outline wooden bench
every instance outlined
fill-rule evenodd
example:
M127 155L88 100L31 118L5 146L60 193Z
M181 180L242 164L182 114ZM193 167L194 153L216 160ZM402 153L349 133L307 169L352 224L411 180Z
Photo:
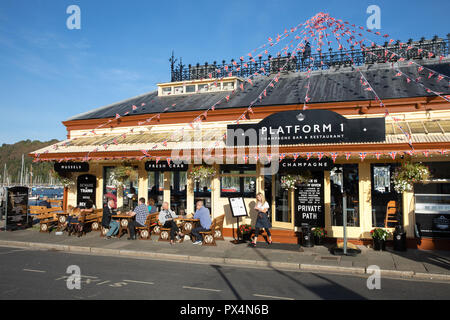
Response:
M158 241L163 241L167 242L170 241L170 228L166 228L162 227L160 223L158 223L159 231L159 237Z
M221 215L221 216L215 218L216 221L215 226L213 231L214 231L213 235L215 240L219 240L224 241L223 232L223 227L225 215Z
M155 226L159 225L158 224L158 219L159 213L155 213L153 214L149 214L146 219L145 226L138 226L137 225L136 230L139 235L139 239L142 240L149 240L151 237L151 233Z
M213 219L213 220L209 230L207 231L203 231L199 232L202 236L202 245L209 246L216 246L215 238L214 236L216 228L217 222L217 218Z
M91 228L94 231L101 231L101 223L103 215L103 209L97 209L95 210L94 210L93 214L96 214L97 219L94 221L92 221Z
M57 207L53 208L47 208L44 212L37 216L37 217L40 221L39 220L40 226L40 232L50 232L53 226L57 225L58 221L58 219L56 213L59 212L63 211L61 207Z
M68 232L69 237L72 233L76 233L79 237L86 234L88 230L89 231L94 230L94 227L96 228L95 230L99 230L101 225L101 219L99 223L99 216L101 216L101 214L98 210L102 211L101 209L97 209L92 213L87 213L83 212L79 217L77 222L72 222Z
M51 199L48 200L48 201L52 207L63 207L63 200Z

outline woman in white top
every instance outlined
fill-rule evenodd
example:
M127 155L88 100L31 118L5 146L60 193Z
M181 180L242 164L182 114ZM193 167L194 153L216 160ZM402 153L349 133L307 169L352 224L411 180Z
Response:
M269 204L265 201L264 195L262 193L258 193L256 196L256 205L255 209L258 213L258 214L255 226L255 235L252 242L252 246L256 246L257 240L260 230L264 228L268 236L268 243L271 244L272 242L271 234L270 232L271 224L268 217Z

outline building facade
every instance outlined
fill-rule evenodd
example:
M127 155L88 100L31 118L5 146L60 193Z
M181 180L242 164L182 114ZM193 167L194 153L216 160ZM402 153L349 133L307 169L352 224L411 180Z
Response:
M355 243L371 242L370 232L375 226L393 231L396 225L402 225L407 233L408 246L425 249L450 249L450 103L441 97L449 94L448 80L439 81L434 77L423 77L423 85L441 94L436 95L398 77L397 69L416 78L420 76L420 70L406 63L397 63L395 70L390 63L367 64L359 68L379 98L374 100L373 92L365 90L358 72L352 67L333 67L326 70L314 70L308 80L303 70L255 77L251 83L238 76L198 78L159 84L156 91L76 116L63 122L68 132L67 140L30 154L38 161L52 161L59 165L65 164L76 184L65 190L66 205L81 206L88 197L100 208L111 194L120 206L127 202L126 193L135 188L139 197L153 198L159 207L166 200L177 213L194 213L195 202L202 199L214 218L225 213L224 235L235 236L236 219L231 215L229 197L243 197L249 213L240 223L256 224L255 195L261 191L270 205L274 241L298 244L302 225L308 224L325 228L330 241L340 241L343 236L343 216L347 216L348 238ZM397 193L393 187L392 176L399 165L421 161L430 168L433 177L425 184L416 184L413 191ZM135 169L137 175L127 180L123 193L114 182L114 168L124 165ZM436 59L421 59L420 64L448 77L450 73L448 59ZM285 188L283 182L288 175L307 176L308 183L294 189ZM212 176L195 180L189 172L200 166L208 169ZM394 205L396 212L395 220L387 222L387 207ZM309 79L311 100L307 104L303 99ZM72 169L78 163L84 163L83 168ZM256 140L248 129L256 133Z

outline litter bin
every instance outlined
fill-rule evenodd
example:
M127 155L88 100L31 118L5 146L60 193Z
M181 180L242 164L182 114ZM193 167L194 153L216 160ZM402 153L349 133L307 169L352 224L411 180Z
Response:
M314 238L312 233L311 228L309 225L305 225L301 227L302 231L302 246L307 247L314 247Z
M393 234L393 242L394 250L397 251L406 251L406 233L403 228L402 226L396 226L395 230Z

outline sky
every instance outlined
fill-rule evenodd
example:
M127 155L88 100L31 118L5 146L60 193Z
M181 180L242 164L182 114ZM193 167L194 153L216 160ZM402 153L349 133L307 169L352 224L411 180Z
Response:
M347 1L253 0L229 0L225 1L181 0L163 1L137 0L0 0L0 144L12 143L25 139L47 141L53 139L65 139L67 132L62 122L77 114L155 90L156 84L170 81L170 66L168 60L173 49L176 57L182 57L184 65L191 64L236 59L267 42L268 37L272 37L305 21L319 12L325 12L338 19L365 26L370 15L366 12L369 5L378 5L381 11L381 34L387 33L395 40L430 38L436 35L444 37L450 32L448 14L450 7L450 1L442 0L416 1L379 1L351 0ZM72 13L65 12L70 5L77 5L80 9L80 29L69 29L66 24Z

